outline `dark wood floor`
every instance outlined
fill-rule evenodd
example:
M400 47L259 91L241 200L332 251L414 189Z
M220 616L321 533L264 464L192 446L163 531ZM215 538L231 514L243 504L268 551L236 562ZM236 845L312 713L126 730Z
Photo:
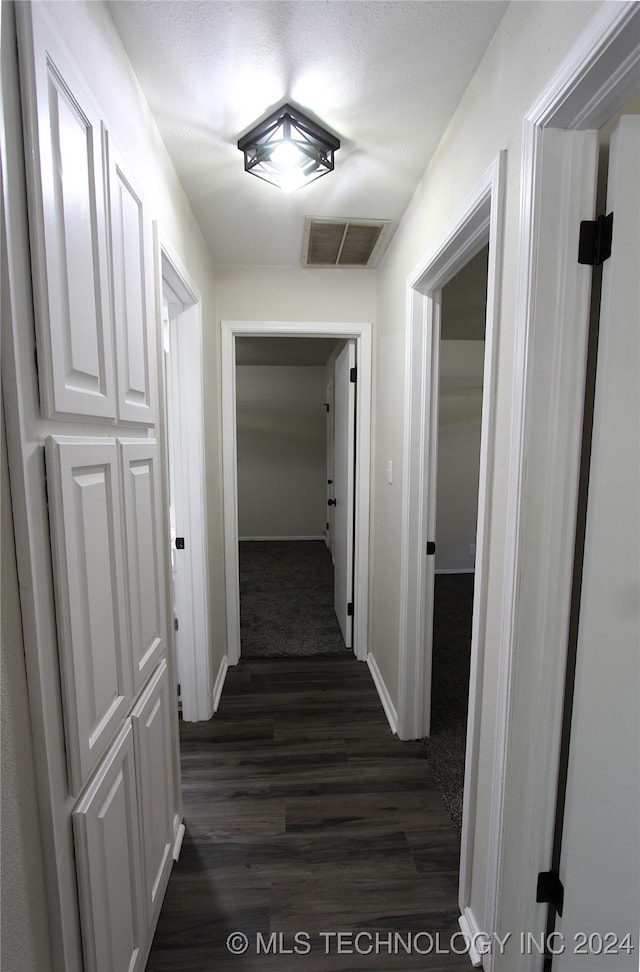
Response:
M450 937L457 932L458 839L435 786L420 743L401 743L390 731L366 665L348 657L245 661L229 671L219 711L210 723L181 724L185 837L180 857L172 873L147 968L148 972L205 972L253 969L304 972L343 970L444 970L470 972L470 960L450 950ZM226 940L236 932L248 937L244 955L232 955Z

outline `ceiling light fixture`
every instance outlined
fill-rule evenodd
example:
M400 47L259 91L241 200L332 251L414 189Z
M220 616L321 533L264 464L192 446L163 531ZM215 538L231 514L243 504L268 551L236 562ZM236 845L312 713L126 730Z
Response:
M245 169L244 170L290 193L330 172L334 169L334 153L340 146L339 139L325 130L291 105L285 103L238 140L238 147L244 154Z

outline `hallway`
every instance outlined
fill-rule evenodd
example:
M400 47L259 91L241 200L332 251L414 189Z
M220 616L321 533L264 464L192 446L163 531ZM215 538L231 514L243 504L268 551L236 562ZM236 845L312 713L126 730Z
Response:
M180 968L184 972L209 972L212 968L280 970L447 970L466 972L471 966L459 934L450 948L450 937L457 932L458 840L433 782L420 743L401 743L390 731L366 666L350 657L314 659L245 660L229 671L219 711L210 723L180 724L186 834L180 857L172 873L147 967L148 972ZM247 935L247 953L233 956L225 942L232 933Z

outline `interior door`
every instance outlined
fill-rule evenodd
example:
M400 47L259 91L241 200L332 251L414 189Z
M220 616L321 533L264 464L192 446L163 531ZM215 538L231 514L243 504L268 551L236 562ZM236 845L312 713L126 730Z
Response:
M127 719L72 814L73 826L76 842L76 857L79 891L79 904L82 916L84 961L85 972L101 972L106 969L139 972L144 946L146 920L141 875L141 850L133 732L131 720Z
M553 959L553 972L624 972L637 968L640 903L640 780L638 750L640 723L638 700L640 632L638 598L640 587L640 400L638 366L640 359L640 289L638 271L640 264L640 117L623 117L611 140L607 212L613 212L612 254L603 267L603 276L576 667L560 869L564 892L563 915L555 923L562 949Z
M430 396L425 403L425 427L428 431L428 442L425 457L425 486L429 500L426 506L426 532L427 536L425 566L424 662L423 689L423 731L425 736L429 736L431 723L432 658L433 648L433 633L435 598L435 576L437 472L440 369L441 291L436 291L433 296L433 313L430 327L431 331Z
M334 506L328 502L333 499L335 450L334 443L334 382L332 381L327 385L326 398L327 420L327 447L326 451L327 461L326 465L327 485L326 495L328 504L327 511L325 542L333 558L333 540L335 527L334 522Z
M355 342L349 341L336 360L334 378L334 530L334 606L346 647L353 648L353 578L354 522L355 448L355 396L356 382L351 380L355 375Z

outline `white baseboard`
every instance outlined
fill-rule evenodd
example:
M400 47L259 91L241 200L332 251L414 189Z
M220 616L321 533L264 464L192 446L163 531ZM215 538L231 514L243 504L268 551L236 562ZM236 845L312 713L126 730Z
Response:
M454 568L450 569L436 569L435 572L436 575L441 574L471 574L475 573L475 568Z
M372 654L370 652L367 656L367 662L372 678L391 729L395 735L398 731L398 716L381 673Z
M325 534L319 535L287 536L242 536L238 538L240 542L247 541L259 542L278 541L311 541L320 540L325 541Z
M178 861L182 844L185 833L185 826L183 822L180 822L176 829L173 850L173 861Z
M224 685L228 668L228 657L226 654L222 660L220 665L214 686L213 693L213 712L215 713L218 708Z
M473 943L485 939L471 910L467 906L458 919L458 923L465 940L469 943L468 952L469 958L474 968L481 968L485 957L479 953Z

